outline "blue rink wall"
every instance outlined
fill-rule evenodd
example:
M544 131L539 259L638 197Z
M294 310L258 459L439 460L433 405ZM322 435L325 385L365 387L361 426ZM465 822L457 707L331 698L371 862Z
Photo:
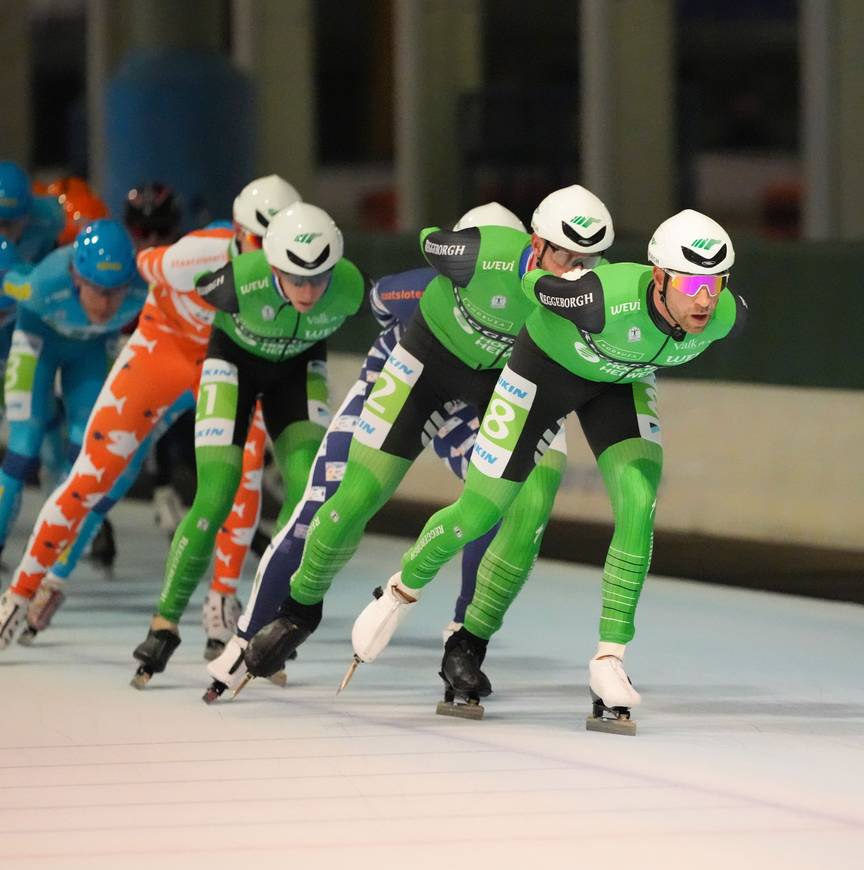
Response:
M221 55L201 51L158 49L131 54L108 84L106 100L106 198L112 212L118 213L128 189L144 181L159 180L172 186L182 197L187 227L191 228L216 219L230 218L234 196L254 175L254 94L250 81Z

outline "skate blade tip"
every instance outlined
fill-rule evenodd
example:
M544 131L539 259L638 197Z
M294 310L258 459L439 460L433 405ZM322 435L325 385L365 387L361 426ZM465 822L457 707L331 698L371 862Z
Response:
M624 736L636 736L637 730L635 721L631 719L606 719L598 717L590 716L586 720L586 730Z
M347 686L353 677L358 667L361 663L361 659L355 654L344 675L336 691L336 695L340 694Z

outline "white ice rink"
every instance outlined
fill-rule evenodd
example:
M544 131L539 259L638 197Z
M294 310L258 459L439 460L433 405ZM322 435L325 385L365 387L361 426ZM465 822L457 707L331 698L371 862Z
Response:
M458 587L455 564L429 587L422 603L379 662L361 667L349 688L337 698L334 691L350 658L350 625L376 585L397 567L404 541L369 537L327 598L324 623L290 666L286 690L256 681L238 699L207 708L199 699L206 685L198 590L182 627L183 642L169 666L143 693L130 688L133 647L142 639L158 592L166 546L145 505L123 505L115 514L120 554L113 583L82 566L68 603L36 646L0 652L3 737L0 753L0 867L169 868L466 868L824 868L864 868L864 608L651 577L646 586L627 666L643 697L636 739L585 732L587 660L593 651L599 603L599 570L541 561L490 651L486 668L495 688L482 723L438 717L440 636ZM17 556L34 507L32 494L6 558Z

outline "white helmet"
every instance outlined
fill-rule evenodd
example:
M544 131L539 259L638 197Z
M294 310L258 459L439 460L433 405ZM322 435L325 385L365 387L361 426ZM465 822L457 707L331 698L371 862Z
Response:
M263 239L263 248L270 265L290 274L310 276L318 275L330 269L342 258L344 247L342 234L330 216L322 208L301 202L280 211L272 218Z
M728 272L734 263L735 257L732 241L726 232L716 221L692 209L686 209L664 221L655 231L648 246L648 258L655 265L663 269L692 274L720 274Z
M273 216L279 211L297 202L302 202L302 198L295 188L281 177L275 174L255 179L245 186L235 198L233 205L233 220L247 231L258 236L263 236Z
M601 200L588 190L579 185L573 185L553 192L543 199L534 212L532 219L532 229L539 237L561 248L580 253L599 253L609 248L614 240L614 229L610 213Z
M525 232L526 228L519 218L510 210L496 202L491 202L473 208L464 214L454 225L453 230L457 231L480 226L502 226Z

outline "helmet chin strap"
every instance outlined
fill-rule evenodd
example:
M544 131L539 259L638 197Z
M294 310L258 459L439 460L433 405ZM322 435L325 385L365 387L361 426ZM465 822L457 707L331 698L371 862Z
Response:
M660 291L660 297L666 311L673 323L673 327L672 336L673 340L679 342L684 340L686 336L686 332L671 312L668 306L666 297L669 278L668 274L664 272L664 278L662 287Z

